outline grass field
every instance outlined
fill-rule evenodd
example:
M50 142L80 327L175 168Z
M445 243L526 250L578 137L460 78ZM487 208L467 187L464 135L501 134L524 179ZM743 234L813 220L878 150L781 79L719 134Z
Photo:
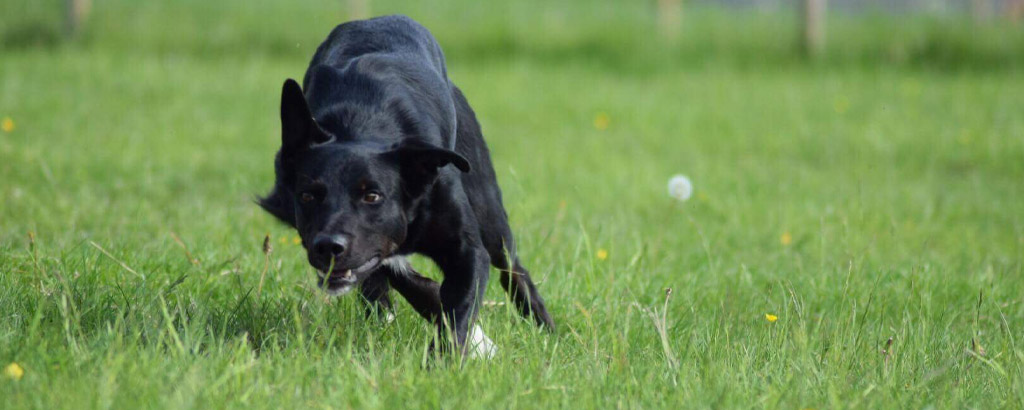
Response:
M499 21L530 22L527 6L488 13L482 6L385 3L380 11L405 11L434 29L448 53L451 75L476 109L488 138L525 265L535 273L559 329L550 335L517 318L494 283L480 319L501 350L494 360L424 365L431 328L401 301L393 324L364 319L356 298L328 300L317 290L295 235L256 208L251 198L269 188L279 135L277 108L282 80L301 76L314 47L340 17L316 10L337 5L324 1L303 3L297 14L284 4L209 6L195 0L133 8L128 1L98 2L91 25L77 42L50 44L44 28L8 30L9 38L35 45L0 47L0 116L11 119L0 134L0 362L0 408L517 408L736 408L1024 408L1024 78L1016 49L1024 35L1017 31L929 31L938 23L911 19L889 43L876 20L840 21L836 42L857 53L830 52L819 64L798 62L787 45L792 31L766 16L741 15L753 24L735 33L714 11L683 33L729 33L704 49L685 37L664 53L636 25L649 11L624 5L583 8L578 20L565 20L565 10L538 11L550 37ZM677 172L694 180L695 198L682 204L668 197L665 184ZM951 53L928 54L929 40L952 39ZM598 30L607 15L616 15L621 37ZM268 233L274 249L267 260L260 248ZM416 266L439 278L429 260L417 259ZM262 295L255 290L265 266L269 269ZM894 46L910 57L890 60Z

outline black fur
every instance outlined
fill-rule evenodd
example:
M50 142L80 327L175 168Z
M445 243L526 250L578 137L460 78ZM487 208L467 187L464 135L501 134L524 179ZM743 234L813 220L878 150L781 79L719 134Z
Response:
M276 182L270 193L258 201L267 212L299 230L310 264L325 274L320 284L331 290L345 289L361 283L363 296L386 307L390 304L387 294L389 285L403 295L421 315L436 322L441 330L450 325L456 346L463 347L493 266L501 271L501 282L523 315L552 330L554 325L528 273L519 262L489 154L474 113L460 90L449 81L441 48L425 28L405 16L390 16L342 24L319 46L306 73L302 89L294 80L285 81L281 100L282 144L275 161ZM387 257L417 253L430 257L445 273L441 285L417 274L381 264Z

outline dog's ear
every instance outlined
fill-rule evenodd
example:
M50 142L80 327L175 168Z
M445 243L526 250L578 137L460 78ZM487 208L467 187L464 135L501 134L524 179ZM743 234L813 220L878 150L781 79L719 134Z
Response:
M268 195L256 199L258 205L279 220L290 226L295 227L296 223L295 220L294 203L290 195L279 184L275 186Z
M289 78L284 82L281 99L280 114L282 125L282 152L295 152L309 147L314 144L327 142L330 136L319 127L312 115L300 85L294 80Z
M467 173L472 170L467 159L456 152L438 147L418 140L406 140L391 147L382 155L398 164L401 174L406 194L413 198L423 194L436 179L441 168L450 164L454 166L462 172Z
M438 169L449 164L453 165L462 172L467 173L471 170L468 160L456 152L433 145L419 140L409 139L393 145L383 154L397 160L402 167L421 174L437 173Z
M293 227L296 227L296 221L294 199L292 192L288 189L285 181L289 178L285 165L282 160L282 154L279 153L275 159L275 170L276 178L274 186L266 196L256 198L257 204L269 213L281 221Z

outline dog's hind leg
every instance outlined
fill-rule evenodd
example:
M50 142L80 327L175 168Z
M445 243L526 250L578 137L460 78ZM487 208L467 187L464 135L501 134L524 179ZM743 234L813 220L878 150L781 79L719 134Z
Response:
M508 293L520 312L525 317L532 317L536 323L553 331L555 326L528 272L521 264L516 255L515 245L491 160L476 116L462 92L457 87L453 87L453 95L456 105L458 120L458 135L456 143L456 151L473 160L473 171L460 175L466 192L480 225L481 240L490 258L491 264L501 272L501 284Z
M543 300L531 278L528 270L522 266L516 254L512 235L506 221L502 227L500 235L486 235L491 237L491 241L485 240L485 245L490 253L492 265L500 271L500 282L523 317L532 317L537 324L551 331L555 330L555 324L547 311ZM502 239L495 240L495 236Z
M555 331L555 324L547 311L543 300L531 278L528 270L522 267L518 259L514 257L511 269L496 266L501 271L500 282L521 313L525 317L532 317L536 323L551 331Z

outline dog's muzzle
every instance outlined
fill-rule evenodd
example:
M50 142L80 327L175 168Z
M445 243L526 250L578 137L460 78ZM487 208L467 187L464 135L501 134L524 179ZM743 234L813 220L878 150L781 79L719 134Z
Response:
M318 285L323 288L330 296L340 296L347 293L360 281L360 277L371 271L379 266L381 261L380 257L375 256L355 269L335 270L329 273L317 269L318 281Z

